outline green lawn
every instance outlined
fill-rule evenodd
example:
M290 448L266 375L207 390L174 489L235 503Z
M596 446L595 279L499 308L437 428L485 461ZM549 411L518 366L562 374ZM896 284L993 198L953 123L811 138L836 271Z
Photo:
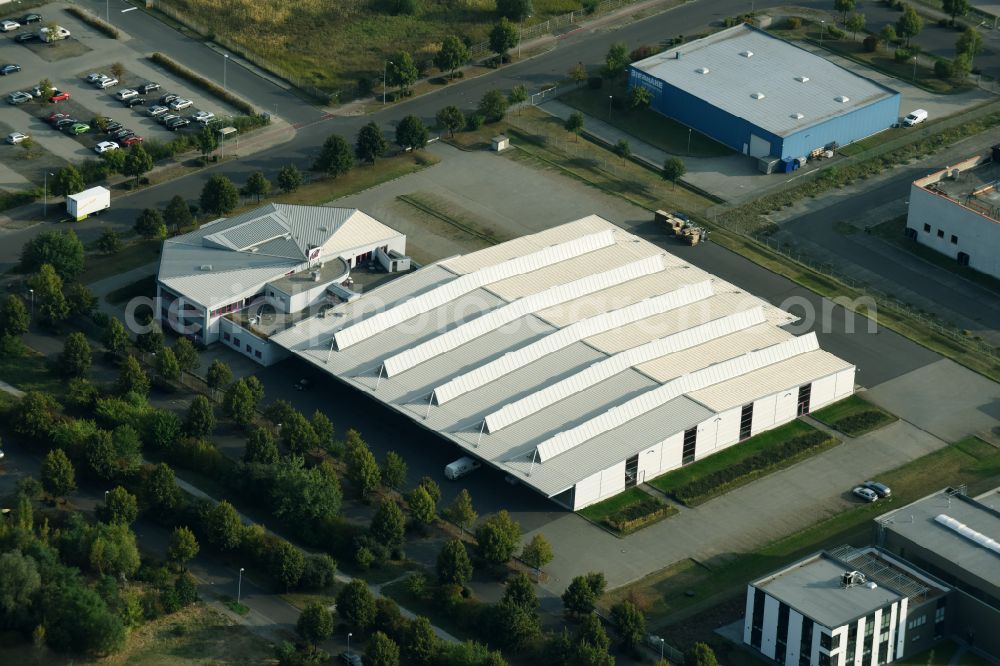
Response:
M415 613L426 617L435 625L461 640L481 640L476 631L470 631L468 627L458 620L462 617L471 618L478 615L475 608L480 602L474 599L464 600L470 607L468 613L463 613L461 609L451 614L443 612L439 604L433 603L428 597L426 593L422 596L418 597L409 593L406 588L406 581L402 580L385 586L381 588L382 594L394 600L402 606Z
M128 245L120 252L114 255L90 254L86 256L83 273L79 277L79 281L83 284L90 284L106 278L123 273L158 260L163 241L151 240L142 240Z
M20 356L12 356L0 355L0 379L23 391L30 391L34 390L46 392L58 397L64 394L65 386L64 378L53 374L48 367L46 358L33 350L25 348L25 353Z
M731 149L696 131L689 131L688 127L647 108L633 110L627 109L627 103L616 104L609 117L609 95L624 103L628 99L627 84L623 80L595 90L585 86L561 96L558 100L592 117L608 123L638 139L662 150L679 156L714 157L733 154ZM690 153L687 145L690 135Z
M578 513L591 521L599 524L620 535L631 533L677 513L677 510L637 487L633 487L608 499L582 509ZM656 517L632 529L619 530L622 520L635 520L658 513ZM634 514L628 515L631 510Z
M816 437L819 430L802 421L796 420L782 426L762 433L691 464L651 480L649 484L667 494L676 495L684 488L730 469L757 454L800 437ZM804 452L785 459L775 460L740 477L718 486L695 497L679 499L686 504L694 506L720 494L741 486L771 472L781 469L838 443L835 438L830 438Z
M855 394L834 404L812 413L811 416L821 422L851 437L856 437L880 428L899 420L895 416Z

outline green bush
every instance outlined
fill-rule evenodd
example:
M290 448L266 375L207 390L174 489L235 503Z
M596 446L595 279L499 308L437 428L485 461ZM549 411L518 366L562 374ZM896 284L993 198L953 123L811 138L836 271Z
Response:
M108 36L115 39L120 39L120 33L118 29L91 13L76 6L69 6L64 9L69 13Z
M799 29L802 25L802 17L792 16L787 19L786 24L788 29L794 30Z
M163 54L155 51L150 57L153 62L173 73L186 79L195 85L205 90L231 105L247 116L254 116L258 114L255 109L250 103L228 91Z
M904 48L897 48L894 53L894 59L896 62L903 63L908 61L912 57L911 50Z
M845 36L845 32L841 29L834 26L830 26L826 32L827 37L837 40L841 39Z
M855 434L862 434L878 427L891 419L882 412L875 410L856 413L845 417L837 421L833 425L834 428L850 436L855 436Z
M28 190L13 192L6 192L0 191L0 211L7 210L31 203L43 195L41 188L33 188Z
M951 61L945 60L937 60L934 65L934 72L935 76L941 79L951 79L954 75L954 67Z
M627 534L635 531L672 513L671 507L654 497L650 496L638 502L627 506L605 518L604 523L613 530L622 534Z

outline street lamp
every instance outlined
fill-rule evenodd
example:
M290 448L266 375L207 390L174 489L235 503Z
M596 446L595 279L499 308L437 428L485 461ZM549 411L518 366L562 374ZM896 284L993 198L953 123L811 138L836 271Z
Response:
M43 196L43 217L47 216L47 177L50 175L54 176L56 175L46 171L44 175Z
M34 295L34 289L29 289L31 301L31 318L33 321L34 303L35 302Z
M523 38L523 22L525 18L531 18L531 14L529 14L521 18L520 22L519 33L518 49L517 56L519 60L521 56L521 45Z
M351 654L350 649L350 640L353 634L350 631L347 635L347 654L349 658Z
M395 64L391 60L387 60L384 62L383 79L383 105L387 104L386 103L386 88L387 68L388 64Z
M918 56L915 54L913 58L913 74L911 80L911 82L915 82L915 80L917 65Z
M820 45L822 45L825 31L825 20L820 20L821 25L820 40Z
M608 118L610 122L612 110L613 95L609 95L609 107Z
M661 637L660 640L660 661L663 662L664 656L664 647L665 639Z
M241 589L242 575L244 571L243 566L239 570L238 586L237 605L239 605L241 597Z
M224 89L228 91L227 82L227 67L229 56L229 54L224 54Z
M690 149L691 144L692 128L689 128L688 131L687 150L686 154L690 157L691 147Z

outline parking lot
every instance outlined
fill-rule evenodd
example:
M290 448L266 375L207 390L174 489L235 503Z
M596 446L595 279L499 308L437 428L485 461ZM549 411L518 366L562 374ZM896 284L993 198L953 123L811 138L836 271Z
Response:
M45 169L59 168L64 162L75 162L95 157L94 145L111 138L96 127L96 119L103 118L129 129L145 140L170 141L176 135L149 116L147 109L164 95L175 94L193 104L175 114L186 118L201 110L220 118L232 115L236 112L221 102L157 67L122 41L109 38L79 21L55 5L46 5L35 10L44 20L0 35L0 63L20 64L21 71L0 77L0 126L4 137L15 131L30 135L45 161L5 158L19 156L17 146L5 146L1 152L0 187L13 190L30 182L38 184ZM53 102L39 96L21 104L8 104L8 96L15 91L31 91L44 79L48 79L56 89L69 93L69 99ZM38 40L17 42L18 35L35 31L50 20L70 31L70 37L47 45ZM157 82L161 87L145 95L147 103L128 108L115 95L120 91L146 82ZM46 119L53 112L66 114L90 128L77 136L50 126ZM122 72L117 85L101 88L84 80L91 72L112 76L112 65L121 64ZM192 122L178 132L192 132L201 127L197 122ZM17 15L17 10L8 10L5 14Z

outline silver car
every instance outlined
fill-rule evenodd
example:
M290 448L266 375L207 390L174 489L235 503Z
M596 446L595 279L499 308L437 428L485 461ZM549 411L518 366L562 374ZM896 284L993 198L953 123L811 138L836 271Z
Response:
M878 495L874 491L859 485L853 489L852 493L859 498L869 503L874 502L878 499Z
M34 98L28 93L20 91L16 91L8 95L8 103L12 105L17 105L25 103L30 101Z

